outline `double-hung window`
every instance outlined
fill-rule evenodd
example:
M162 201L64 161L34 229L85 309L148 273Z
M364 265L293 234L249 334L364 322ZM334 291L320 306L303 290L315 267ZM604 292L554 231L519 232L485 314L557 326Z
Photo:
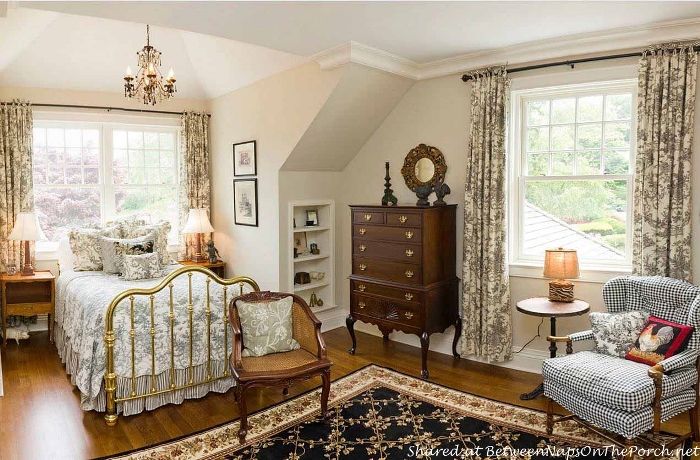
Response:
M52 250L59 239L72 227L102 225L116 218L134 215L153 221L167 220L171 222L173 241L177 235L178 217L178 199L177 128L170 126L127 125L110 123L35 121L33 133L33 171L35 206L41 225L50 243L41 245L38 250Z
M631 265L631 227L635 141L636 82L622 81L563 87L516 91L512 94L512 136L510 144L511 176L511 263L537 263L543 259L545 249L561 247L577 250L581 264L592 268L617 266L621 268Z

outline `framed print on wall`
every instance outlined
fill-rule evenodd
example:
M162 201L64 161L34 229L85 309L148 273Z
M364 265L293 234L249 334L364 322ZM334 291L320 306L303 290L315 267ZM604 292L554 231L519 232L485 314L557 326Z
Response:
M256 141L254 140L242 143L233 144L234 176L238 177L245 176L255 176L257 172L256 145Z
M240 179L234 181L234 221L236 225L258 226L258 213L257 190L257 179Z

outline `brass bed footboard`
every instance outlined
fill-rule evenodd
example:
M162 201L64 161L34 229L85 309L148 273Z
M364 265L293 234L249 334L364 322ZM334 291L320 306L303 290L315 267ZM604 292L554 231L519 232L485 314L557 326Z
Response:
M222 279L209 270L198 266L186 266L172 272L153 288L138 288L126 290L118 295L112 300L106 313L104 342L106 346L106 372L104 378L104 384L106 396L106 409L105 420L108 426L114 426L118 420L117 403L149 397L185 389L208 383L231 376L227 365L224 366L222 375L211 375L211 336L212 308L217 308L223 321L224 351L225 361L227 361L228 339L227 291L229 286L238 285L237 295L242 295L244 285L250 286L253 291L260 291L257 283L249 277L237 277L229 279ZM175 315L173 299L173 280L180 276L188 276L188 292L186 316L189 327L189 378L185 385L176 385L175 370ZM134 311L136 296L148 296L150 308L150 333L151 379L150 391L140 394L136 393L136 365ZM193 350L194 312L192 284L192 276L195 271L206 275L206 322L207 344L206 377L203 381L194 382ZM130 328L131 392L129 396L117 398L117 376L115 369L114 347L116 339L114 328L114 316L119 304L126 299L130 300L124 305L130 309ZM156 361L155 294L167 288L170 290L169 307L170 368L170 387L158 390L156 386ZM217 307L210 305L210 284L212 280L223 287L223 305Z

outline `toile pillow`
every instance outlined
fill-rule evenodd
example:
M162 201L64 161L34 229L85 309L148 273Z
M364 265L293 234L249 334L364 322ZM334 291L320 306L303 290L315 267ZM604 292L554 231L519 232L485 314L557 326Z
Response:
M598 353L605 354L616 357L624 358L633 345L643 328L649 317L648 311L625 311L613 313L593 312L589 314L590 321L595 343L594 351Z
M277 301L251 303L240 301L236 303L243 337L243 344L242 357L261 356L273 353L295 350L300 348L299 343L293 338L292 319L292 312L293 298L289 296Z
M154 243L154 252L159 254L159 259L162 266L170 265L171 261L171 258L168 252L168 234L171 230L171 226L170 222L164 221L156 224L131 227L124 227L124 238L138 238L153 233L155 234Z
M153 253L155 234L151 233L142 237L131 239L118 239L114 238L100 237L101 254L103 262L103 272L111 274L121 274L123 266L123 259L124 255L136 255L148 253Z
M156 253L145 253L147 254L133 255L124 255L123 258L122 279L131 281L132 280L137 280L157 278L162 276L162 272L158 254Z
M98 271L103 269L99 238L102 237L117 238L121 238L121 229L118 227L108 227L103 229L87 228L75 228L70 230L68 234L71 251L75 257L73 269L77 271Z

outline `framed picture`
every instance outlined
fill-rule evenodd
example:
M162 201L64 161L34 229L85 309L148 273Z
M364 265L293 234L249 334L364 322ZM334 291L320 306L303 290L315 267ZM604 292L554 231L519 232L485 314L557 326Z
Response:
M235 144L233 146L234 176L238 177L245 176L255 176L257 172L256 145L256 140Z
M258 226L258 213L257 190L257 179L242 179L238 180L234 180L234 221L236 225Z
M306 251L308 251L307 242L307 237L306 232L300 232L294 234L294 249L296 249L298 255L302 254Z
M318 215L317 210L307 210L306 213L306 226L318 226L319 224L318 219Z

